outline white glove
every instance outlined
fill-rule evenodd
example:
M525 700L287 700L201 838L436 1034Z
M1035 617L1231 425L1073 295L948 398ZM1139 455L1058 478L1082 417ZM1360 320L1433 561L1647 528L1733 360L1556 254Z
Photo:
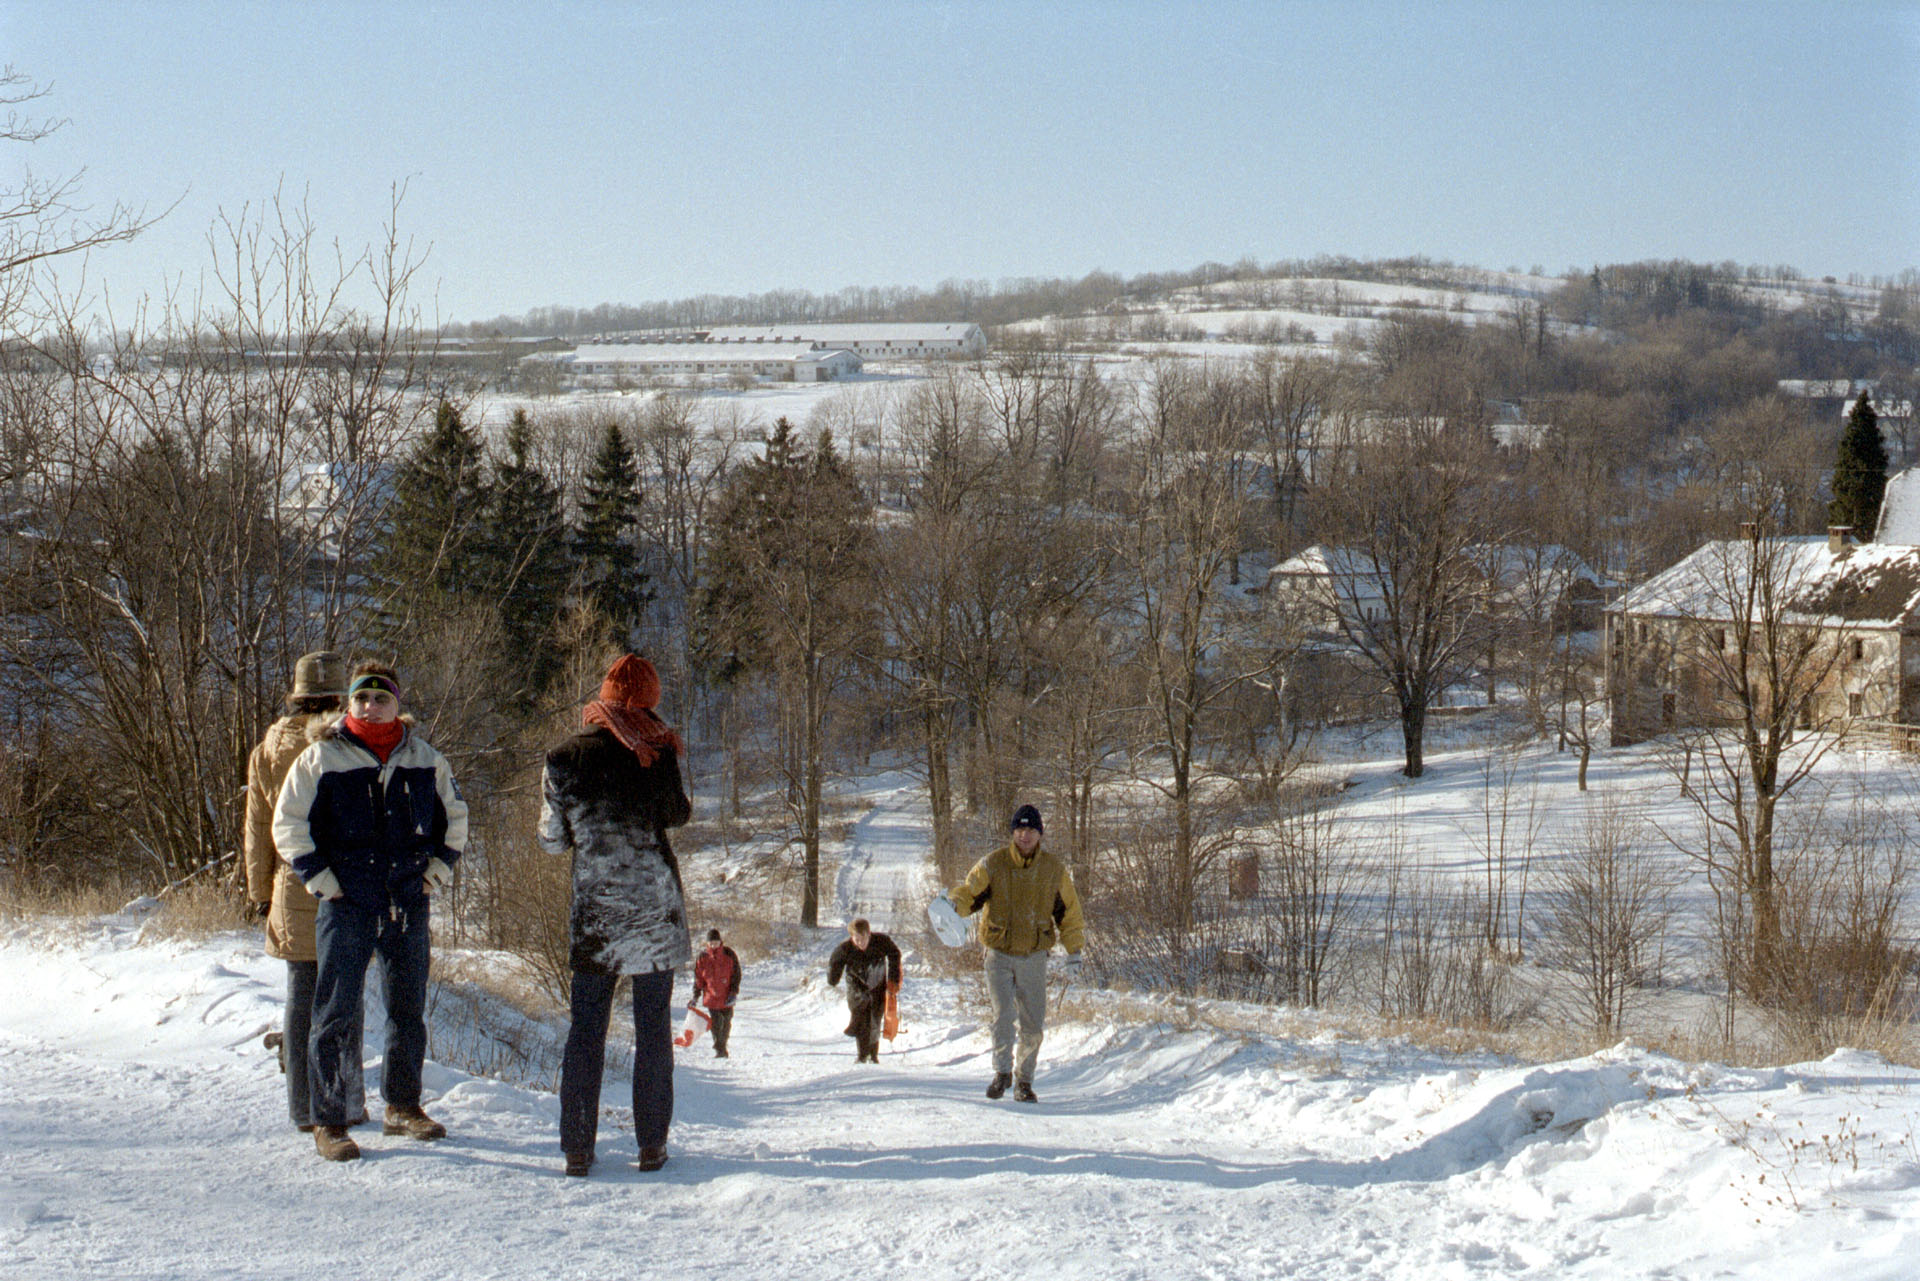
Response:
M431 858L424 872L424 878L430 893L442 892L450 885L452 878L452 869L438 856Z
M325 869L305 884L308 892L320 899L331 901L341 899L344 894L343 888L332 869Z

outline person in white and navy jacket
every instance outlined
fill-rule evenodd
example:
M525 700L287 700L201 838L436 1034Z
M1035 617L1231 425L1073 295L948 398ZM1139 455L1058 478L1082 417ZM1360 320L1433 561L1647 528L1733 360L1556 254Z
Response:
M444 1138L445 1128L421 1110L422 1074L426 1044L425 1012L430 958L430 895L447 887L467 838L467 809L444 756L419 735L401 709L401 688L393 667L364 661L349 679L346 715L315 725L310 742L289 770L275 805L273 834L278 853L318 903L315 928L317 971L308 1057L314 1141L322 1157L351 1161L361 1154L347 1132L349 1088L344 1078L344 1043L356 1035L368 964L379 955L387 1015L383 1081L385 1134L424 1139Z

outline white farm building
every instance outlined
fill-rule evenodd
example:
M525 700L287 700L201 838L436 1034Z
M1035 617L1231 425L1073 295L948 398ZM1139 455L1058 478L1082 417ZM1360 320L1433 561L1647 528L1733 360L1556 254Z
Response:
M718 327L705 332L710 344L799 341L852 351L868 360L976 355L985 351L988 343L979 325L971 323L872 323L786 324Z
M774 381L809 382L831 381L859 373L863 363L856 353L803 341L764 341L718 345L711 343L592 344L561 352L542 353L527 357L523 366L552 366L561 377L581 386L611 386L659 379L692 382L741 376Z

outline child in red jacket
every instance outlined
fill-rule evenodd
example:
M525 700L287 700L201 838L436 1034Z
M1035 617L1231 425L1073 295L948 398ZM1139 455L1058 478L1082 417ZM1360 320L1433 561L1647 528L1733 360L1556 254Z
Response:
M738 995L742 969L737 953L725 944L719 929L709 929L705 948L696 960L694 968L695 996L710 1014L712 1038L716 1057L728 1057L727 1044L731 1026L733 1004Z

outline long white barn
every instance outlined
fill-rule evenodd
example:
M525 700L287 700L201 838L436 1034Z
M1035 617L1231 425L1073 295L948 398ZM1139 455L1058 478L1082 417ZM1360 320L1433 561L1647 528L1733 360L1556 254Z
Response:
M873 323L786 324L718 327L705 332L707 343L716 344L763 342L806 342L852 351L866 359L916 358L978 354L985 351L988 343L979 325L970 323Z
M739 343L724 345L709 343L590 344L569 351L541 353L526 358L522 365L554 367L561 376L583 386L608 386L624 380L667 378L697 380L703 377L726 377L738 374L780 381L811 382L831 381L859 373L863 362L855 352L800 341Z

